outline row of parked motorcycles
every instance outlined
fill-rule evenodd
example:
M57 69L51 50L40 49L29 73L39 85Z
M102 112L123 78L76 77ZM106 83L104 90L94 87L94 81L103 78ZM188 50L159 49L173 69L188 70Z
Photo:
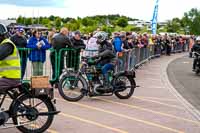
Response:
M33 89L29 83L23 83L12 87L4 89L4 91L0 92L0 130L4 128L10 128L15 127L19 130L24 133L41 133L47 130L51 125L55 116L61 111L56 110L55 104L54 93L53 89L48 89L48 93L36 93L36 89ZM114 69L109 71L109 83L112 88L106 89L98 89L104 87L104 80L103 76L101 72L101 67L97 66L93 58L89 57L84 57L81 62L79 71L75 71L65 68L61 76L60 76L58 88L60 94L65 100L75 102L80 100L85 96L93 97L94 96L110 96L115 95L121 99L126 99L130 98L133 94L136 87L135 76L135 70L116 72ZM4 103L10 104L7 110L3 108ZM40 92L46 92L45 89Z

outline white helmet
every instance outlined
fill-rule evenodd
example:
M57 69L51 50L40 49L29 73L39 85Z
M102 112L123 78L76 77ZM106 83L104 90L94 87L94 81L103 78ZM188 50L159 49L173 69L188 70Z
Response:
M200 37L199 35L196 39L196 41L200 41Z
M97 40L99 43L100 43L106 40L108 35L106 32L100 31L101 32L97 32L94 36Z

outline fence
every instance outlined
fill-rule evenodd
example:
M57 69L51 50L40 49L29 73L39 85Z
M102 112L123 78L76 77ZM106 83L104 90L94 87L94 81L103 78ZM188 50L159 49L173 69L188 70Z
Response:
M62 49L58 51L54 49L45 50L41 50L25 48L18 48L19 52L21 65L21 75L23 76L20 78L24 81L29 81L32 75L33 76L40 75L45 76L49 76L50 78L50 82L54 83L58 81L59 77L61 74L63 69L68 68L75 70L75 71L79 69L80 59L81 56L92 56L97 54L97 50L88 50L82 51L73 49L65 48ZM117 61L116 70L117 72L127 70L132 70L144 63L156 57L160 57L161 55L161 47L157 45L150 45L146 48L136 48L125 51L121 53L117 53ZM176 49L172 49L172 52L179 52L183 50L183 48L181 47L176 47Z

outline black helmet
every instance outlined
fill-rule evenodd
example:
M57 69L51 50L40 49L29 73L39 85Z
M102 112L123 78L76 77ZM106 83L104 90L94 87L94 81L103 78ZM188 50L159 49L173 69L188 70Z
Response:
M8 32L6 26L5 25L0 23L0 35L4 35Z

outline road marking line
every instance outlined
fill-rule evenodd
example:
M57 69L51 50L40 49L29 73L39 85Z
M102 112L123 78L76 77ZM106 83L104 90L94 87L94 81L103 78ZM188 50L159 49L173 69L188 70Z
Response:
M145 71L143 71L145 73L145 75L155 75L155 76L160 76L160 73L153 73L153 72L149 72L145 70ZM145 71L146 71L146 72Z
M163 101L169 101L178 102L178 100L174 99L168 99L164 98L150 97L142 96L138 96L136 97L140 98L144 99L142 98L147 99L153 99Z
M50 133L59 133L57 131L50 129L46 130Z
M58 115L62 115L62 116L74 119L87 123L97 126L111 130L119 133L129 133L127 132L126 131L115 128L105 125L101 124L97 122L92 121L81 118L73 115L70 115L65 113L61 113Z
M118 104L119 105L128 107L140 110L153 113L153 114L157 114L173 118L177 119L182 120L193 123L199 126L200 126L200 122L192 120L179 117L169 114L160 112L159 111L155 111L148 109L132 105L122 103L116 102L110 100L98 98L94 98L94 99L98 99L103 101L115 104Z
M143 81L144 79L145 81L142 82L146 82L146 80L157 81L161 81L160 82L162 81L158 78L159 79L155 79L148 77L143 77ZM140 82L139 80L138 82Z
M184 64L189 64L191 62L181 62Z
M129 116L117 113L110 111L105 110L98 108L87 105L82 104L73 102L68 102L68 103L79 106L81 107L90 109L102 112L116 116L131 120L146 124L146 125L150 125L151 126L156 127L170 131L177 133L183 133L183 132L178 130L167 127L162 125L147 121L139 119L133 117L129 117ZM65 100L61 99L56 99L59 100L67 102Z
M138 99L144 101L146 101L150 102L155 103L169 107L176 108L176 109L185 110L185 108L174 105L171 105L164 103L152 100L140 98L136 96L132 96L132 98Z

